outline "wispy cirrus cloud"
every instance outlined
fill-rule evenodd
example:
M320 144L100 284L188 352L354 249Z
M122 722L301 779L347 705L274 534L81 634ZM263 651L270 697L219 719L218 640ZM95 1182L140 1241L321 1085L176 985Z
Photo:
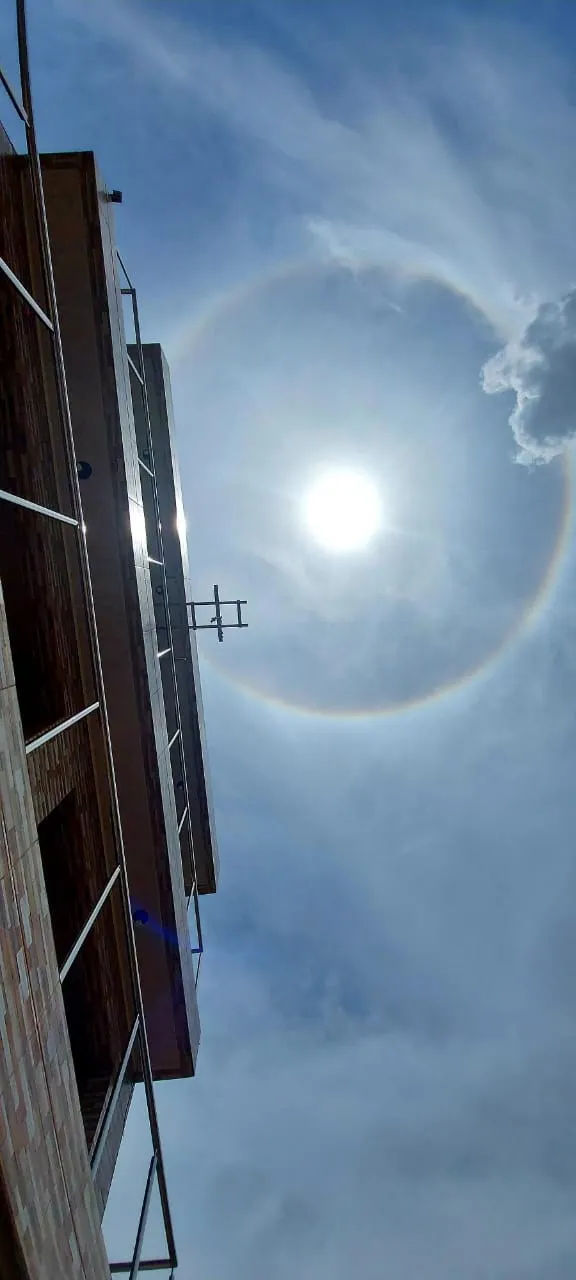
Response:
M215 36L191 22L125 3L92 5L83 0L58 0L69 13L124 50L127 63L159 91L213 113L243 143L264 150L262 177L297 194L302 218L321 251L352 261L379 258L403 268L436 270L479 301L509 337L521 331L527 317L526 298L553 296L565 281L566 263L576 263L572 237L572 210L576 193L576 180L570 160L576 139L565 65L557 55L546 54L529 35L505 23L438 20L435 36L422 46L413 36L383 49L381 79L340 58L340 81L328 104L311 86L300 64L248 41Z
M554 403L541 390L547 362L535 355L541 341L547 350L554 321L546 300L562 295L576 270L572 212L576 199L576 174L571 160L576 144L576 126L570 102L567 69L558 53L547 52L527 33L505 22L439 18L424 44L412 35L382 50L382 75L379 79L339 54L339 87L327 97L315 90L297 60L225 32L218 37L204 25L129 3L91 5L84 0L59 0L59 7L121 50L133 73L179 109L188 104L214 116L240 144L260 156L260 181L286 194L285 216L305 253L334 259L353 270L377 261L408 277L430 274L469 296L488 318L497 338L511 344L503 356L488 364L482 383L487 391L509 387L518 392L518 403L510 421L523 458L549 458L561 449L572 428L559 425L561 392L555 380ZM539 305L543 307L535 329L525 332ZM556 342L553 375L559 372L559 347Z

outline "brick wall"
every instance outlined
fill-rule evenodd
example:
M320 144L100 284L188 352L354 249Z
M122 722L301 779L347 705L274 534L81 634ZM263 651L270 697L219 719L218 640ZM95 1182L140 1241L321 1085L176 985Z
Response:
M27 768L3 600L0 595L0 958L0 1191L4 1196L4 1211L14 1233L29 1280L108 1280L109 1274L72 1063Z

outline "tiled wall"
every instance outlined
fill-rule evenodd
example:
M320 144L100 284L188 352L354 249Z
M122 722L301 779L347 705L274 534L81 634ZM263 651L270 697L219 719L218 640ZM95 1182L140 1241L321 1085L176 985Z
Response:
M3 601L0 595L0 1171L8 1208L20 1245L29 1280L108 1280L109 1274L73 1070L41 862Z

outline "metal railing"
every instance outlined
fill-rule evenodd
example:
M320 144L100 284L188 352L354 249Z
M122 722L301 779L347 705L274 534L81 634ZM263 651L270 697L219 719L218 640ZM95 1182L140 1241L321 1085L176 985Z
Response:
M138 358L137 364L128 356L130 366L133 370L141 390L144 420L147 463L139 457L140 466L151 479L156 537L159 550L159 559L147 558L161 569L161 589L165 621L162 629L166 631L166 645L158 656L169 655L175 712L176 730L169 744L169 750L177 741L180 760L184 805L178 828L179 835L185 822L188 830L192 861L193 883L188 903L193 899L197 939L197 946L191 948L193 954L198 956L195 979L197 985L203 946L203 941L199 902L192 822L192 810L190 805L180 706L176 660L174 647L168 583L165 560L160 505L154 458L153 438L137 297L137 293L121 256L117 250L117 258L126 283L121 290L122 295L129 297L131 303L136 347Z
M163 1269L175 1273L177 1257L163 1159L135 940L128 879L101 662L69 403L49 239L41 166L35 130L30 77L25 0L15 0L20 81L20 97L16 94L4 73L0 69L0 81L25 128L35 218L37 226L46 307L41 306L6 262L0 257L0 272L47 329L51 339L57 400L65 454L67 476L72 498L73 517L40 505L16 494L0 489L0 501L16 505L37 515L66 523L74 528L78 541L82 588L87 619L92 663L98 700L26 744L27 755L90 714L99 714L105 749L106 766L111 799L112 824L117 862L105 888L60 971L60 981L64 982L102 910L117 884L120 891L127 946L132 994L136 1016L119 1072L100 1123L91 1161L93 1174L97 1170L133 1052L138 1044L153 1150L131 1262L111 1264L111 1273L126 1272L135 1280L140 1271ZM157 1178L167 1245L167 1258L150 1262L140 1258L153 1185Z

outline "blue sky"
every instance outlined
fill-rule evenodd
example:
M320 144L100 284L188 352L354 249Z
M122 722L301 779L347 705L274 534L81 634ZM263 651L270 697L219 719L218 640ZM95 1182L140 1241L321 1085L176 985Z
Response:
M194 580L200 595L214 583L248 597L249 632L203 647L203 678L222 869L220 895L203 905L208 951L200 987L203 1039L198 1078L158 1090L183 1280L343 1280L353 1274L367 1280L572 1280L576 1258L576 1071L574 554L571 509L576 363L576 188L575 19L571 4L477 3L390 6L325 0L181 1L32 0L30 30L39 135L45 149L94 148L109 185L123 188L117 238L138 286L145 338L162 341L171 362ZM312 476L330 465L362 466L380 485L390 511L389 531L360 556L334 558L310 544L300 517L302 495ZM116 1249L128 1248L137 1184L145 1180L146 1125L134 1107L108 1228Z

